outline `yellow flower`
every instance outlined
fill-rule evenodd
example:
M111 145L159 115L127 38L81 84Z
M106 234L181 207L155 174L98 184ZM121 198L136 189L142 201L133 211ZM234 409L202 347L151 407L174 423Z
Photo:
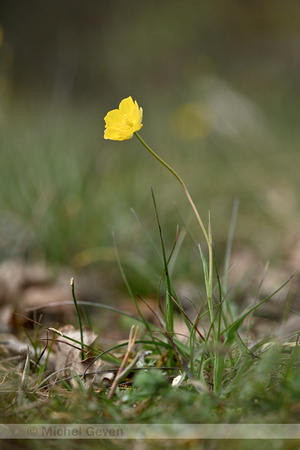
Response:
M131 139L134 133L142 128L142 124L143 110L138 105L136 101L133 101L132 97L129 97L121 101L119 108L111 111L104 117L106 127L104 135L104 139L117 140L119 141Z

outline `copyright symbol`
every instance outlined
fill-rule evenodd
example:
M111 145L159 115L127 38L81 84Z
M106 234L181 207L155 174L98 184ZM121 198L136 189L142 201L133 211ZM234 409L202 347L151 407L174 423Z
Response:
M29 436L33 436L32 437L37 435L37 429L34 427L30 427L27 429L27 433Z

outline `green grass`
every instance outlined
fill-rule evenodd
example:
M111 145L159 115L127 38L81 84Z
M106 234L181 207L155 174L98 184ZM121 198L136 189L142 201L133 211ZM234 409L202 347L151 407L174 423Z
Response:
M144 137L184 178L206 224L211 210L214 257L213 313L210 317L205 292L205 261L207 257L205 242L180 188L143 150L136 141L117 143L103 141L103 108L88 109L78 108L48 111L46 106L20 104L13 113L7 108L3 121L1 143L3 154L0 182L1 234L1 258L20 256L29 260L42 258L57 264L69 264L80 271L89 269L104 270L116 284L125 286L138 309L149 296L156 295L160 313L159 319L154 312L151 321L141 313L136 320L126 313L126 304L118 309L128 335L131 324L139 324L139 331L132 358L138 355L147 371L133 367L124 385L120 385L112 399L108 398L109 389L97 383L88 388L83 377L75 386L59 378L56 384L44 365L34 366L28 359L15 361L3 356L1 363L1 418L2 422L33 423L296 423L300 420L299 352L297 332L278 341L275 336L250 337L252 314L265 302L271 302L273 293L281 289L279 281L264 297L259 292L254 305L247 305L236 296L237 288L230 289L227 270L233 262L230 256L232 237L228 238L234 201L238 196L240 204L233 247L250 247L262 260L266 256L280 262L287 247L277 239L282 234L287 237L293 233L299 219L291 193L298 192L297 171L299 157L292 144L282 153L280 138L261 133L246 146L242 135L234 138L214 133L199 141L185 142L172 135L170 130L159 136L149 130L160 129L157 123L167 123L172 111L161 110L159 117L150 109L144 122ZM183 298L178 292L183 280L191 281L199 291L196 317L189 319L181 306ZM101 345L101 337L93 352L120 367L127 344ZM31 338L37 363L44 344L39 340L43 332L40 328ZM186 323L185 339L173 332L174 321ZM103 311L102 301L94 303L91 324L97 328L97 310ZM243 298L255 295L263 276L262 272L251 291L241 293ZM183 375L180 386L171 387L171 379L179 374ZM195 244L200 240L203 256ZM151 199L150 184L155 195ZM112 230L116 240L116 255Z
M84 379L74 386L56 376L49 378L46 385L43 381L48 373L43 367L41 371L33 365L19 364L2 358L1 365L1 422L6 423L51 423L136 424L177 423L181 424L200 423L296 423L300 420L299 361L299 346L292 346L297 336L291 336L284 344L264 341L253 343L247 350L235 334L235 343L230 347L219 348L221 358L226 348L226 360L221 392L217 393L211 388L211 362L206 361L204 379L196 389L187 376L181 386L171 387L172 374L177 375L178 371L165 368L158 369L156 346L143 344L137 341L136 348L151 348L153 352L144 358L144 370L139 370L135 367L124 385L120 384L112 400L107 399L108 389L96 383L87 389ZM191 355L190 349L184 343L178 346L188 362ZM122 441L105 442L106 448L122 447ZM168 448L166 443L149 441L146 448L150 448L154 445ZM243 448L254 448L256 441L243 442ZM39 441L27 441L31 449L39 445ZM97 444L89 440L85 445L89 448L95 448ZM291 448L283 442L277 442L277 448ZM231 448L241 448L241 441L234 441ZM264 448L271 448L267 441L259 444ZM197 367L197 359L194 359L194 372ZM197 448L197 442L191 442L191 446ZM53 446L58 445L59 441L53 441ZM80 445L80 441L74 441L74 445ZM205 388L205 378L209 382ZM177 448L178 441L172 444Z

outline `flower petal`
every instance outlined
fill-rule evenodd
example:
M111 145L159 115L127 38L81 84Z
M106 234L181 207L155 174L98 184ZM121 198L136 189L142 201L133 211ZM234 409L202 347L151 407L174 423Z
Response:
M127 98L122 100L120 103L119 108L120 112L124 114L125 115L131 115L134 108L134 103L132 98L131 96Z
M123 114L121 114L119 110L115 109L107 113L107 114L104 119L106 123L106 126L111 126L116 125L117 127L119 123L121 123L124 118Z
M106 129L104 134L104 138L106 139L122 141L123 140L130 139L132 136L133 135L123 134L119 132L121 131L114 129Z
M143 116L143 112L142 108L139 108L136 102L136 106L133 111L132 114L131 119L132 117L132 122L141 124Z

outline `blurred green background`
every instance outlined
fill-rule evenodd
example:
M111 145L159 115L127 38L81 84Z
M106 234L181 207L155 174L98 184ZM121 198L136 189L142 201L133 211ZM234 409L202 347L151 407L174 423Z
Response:
M79 270L90 267L111 271L116 265L112 247L114 230L123 262L134 265L143 281L142 272L152 275L160 264L147 237L130 209L133 208L159 247L159 240L150 192L153 185L167 247L172 249L177 223L182 230L184 221L198 240L203 241L190 207L176 180L148 154L135 139L123 142L104 141L104 115L130 94L144 110L142 138L184 178L205 223L210 209L216 253L222 258L235 199L241 200L234 244L235 249L248 249L262 260L297 265L294 248L299 244L299 182L300 42L300 3L292 0L213 0L113 1L87 0L9 0L0 3L0 120L1 142L0 211L0 260L17 256L73 266ZM197 251L188 237L176 267L181 277L198 277L201 269Z

